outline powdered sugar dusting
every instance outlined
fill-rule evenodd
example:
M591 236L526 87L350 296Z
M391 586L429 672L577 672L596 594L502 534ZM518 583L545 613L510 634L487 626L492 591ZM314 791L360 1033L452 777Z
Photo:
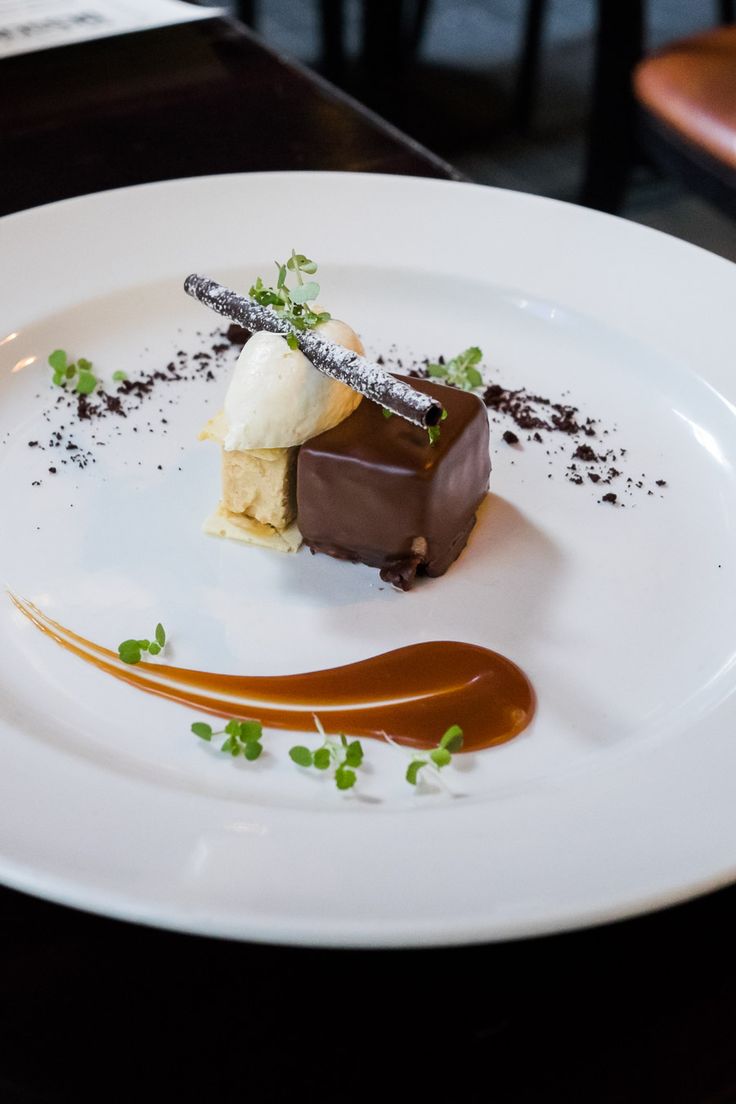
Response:
M328 341L314 331L295 331L288 322L269 307L263 307L249 297L242 296L206 277L192 273L185 281L184 288L188 294L210 308L253 331L263 330L284 335L294 332L300 349L316 368L330 377L345 384L372 401L414 424L424 427L438 423L442 408L435 400L393 376L380 367L354 352Z

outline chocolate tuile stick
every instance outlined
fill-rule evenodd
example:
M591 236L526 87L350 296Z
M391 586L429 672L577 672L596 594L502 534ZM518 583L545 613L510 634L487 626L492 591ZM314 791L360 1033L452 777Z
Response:
M327 340L313 330L300 331L293 328L288 321L268 307L261 306L251 298L239 294L202 275L190 274L184 282L184 290L199 302L235 322L254 332L263 330L284 335L291 333L295 335L300 349L315 367L328 376L347 385L367 398L395 414L423 428L438 425L443 411L441 404L354 352Z

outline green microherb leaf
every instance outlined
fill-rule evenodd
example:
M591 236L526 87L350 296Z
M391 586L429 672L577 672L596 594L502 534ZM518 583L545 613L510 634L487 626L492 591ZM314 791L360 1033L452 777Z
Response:
M342 766L339 766L335 773L335 781L336 785L339 790L346 790L352 788L355 784L357 777L355 771Z
M131 639L122 642L118 647L118 654L120 659L127 664L138 664L141 660L141 649L138 641Z
M121 370L117 370L112 374L112 379L117 382L127 380L127 373Z
M331 737L325 737L324 742L319 748L313 750L301 745L292 747L289 752L291 759L300 766L307 768L311 767L324 772L334 768L333 778L336 786L339 790L351 789L357 781L356 769L360 767L363 761L363 750L359 740L348 741L342 734L338 739ZM324 735L322 728L318 723L319 730Z
M299 348L296 335L293 331L305 331L330 320L331 316L329 312L312 310L308 303L314 302L319 294L319 284L312 280L304 281L304 276L313 276L317 271L317 264L302 254L297 254L293 249L291 256L285 263L275 262L277 269L277 280L276 287L267 287L259 276L250 289L249 293L260 305L273 307L294 329L290 332L284 335L290 349ZM296 287L290 289L287 282L290 273L296 277Z
M439 771L451 763L453 754L461 750L463 743L463 729L458 725L452 725L447 729L434 748L425 753L414 755L406 770L406 781L412 785L416 785L420 771L430 766Z
M452 756L450 752L445 748L439 747L434 749L430 753L430 759L434 762L437 767L441 768L448 765L451 762Z
M319 293L319 285L315 282L309 282L296 288L290 293L292 302L299 304L303 304L309 301L316 299Z
M363 750L359 741L355 740L348 744L345 755L345 763L351 767L360 767L363 760Z
M85 358L80 358L76 363L68 361L68 355L65 350L57 349L47 356L48 362L53 370L52 381L55 386L66 387L67 383L73 386L77 393L83 395L91 394L97 386L99 381L92 371L92 362Z
M220 752L235 758L242 756L248 761L254 761L260 757L263 751L262 736L262 726L260 722L253 720L242 721L234 718L227 722L223 730L215 732L210 725L204 722L196 722L191 725L191 731L196 735L209 742L215 737L226 736L220 747Z
M413 785L417 785L417 777L420 770L427 765L428 761L424 759L413 759L409 764L407 768L405 777L408 782Z
M464 390L471 390L483 386L483 378L477 366L482 361L482 350L478 347L470 347L444 363L431 363L427 365L427 372L430 377L445 379L447 383Z
M289 269L298 273L300 272L311 275L317 271L317 265L302 254L296 254L292 249L292 255L286 265Z
M55 349L48 357L48 364L54 369L55 373L64 373L67 367L67 355L65 350L61 349Z
M387 419L392 417L394 412L390 410L384 407L383 406L382 411L383 417Z
M462 749L463 743L463 731L461 727L457 725L453 725L444 733L439 742L438 747L445 749L454 754Z
M240 723L238 736L240 740L245 743L258 742L262 736L262 723L250 720L241 722Z
M298 765L304 767L310 767L313 763L313 756L311 750L304 746L299 745L292 747L289 751L289 757Z
M78 374L75 386L76 392L85 395L91 394L97 386L98 380L94 374L87 370L80 370Z
M209 742L212 739L213 733L212 727L208 724L203 722L196 722L191 725L191 730L195 735L204 740Z
M316 750L313 755L313 765L320 770L325 770L329 768L331 763L331 757L329 749L325 747L323 747Z
M434 446L441 436L441 430L439 425L435 426L427 427L428 439L430 446ZM440 418L440 422L446 421L448 414L447 410L443 408Z
M162 626L158 624L155 631L156 643L146 639L132 639L122 642L118 647L118 654L120 659L127 663L135 664L140 662L144 653L154 656L158 655L163 649L166 641L166 636Z

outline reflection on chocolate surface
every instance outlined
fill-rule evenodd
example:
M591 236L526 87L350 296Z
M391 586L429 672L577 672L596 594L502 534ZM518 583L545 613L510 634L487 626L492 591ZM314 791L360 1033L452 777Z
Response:
M396 417L386 418L378 405L364 400L351 416L332 429L303 444L298 459L297 492L299 526L306 544L314 551L380 568L383 579L402 589L410 589L417 571L434 577L443 574L464 548L475 521L475 513L488 488L490 469L488 421L482 402L473 394L424 380L412 380L412 385L438 399L448 411L438 440L431 446L426 432Z

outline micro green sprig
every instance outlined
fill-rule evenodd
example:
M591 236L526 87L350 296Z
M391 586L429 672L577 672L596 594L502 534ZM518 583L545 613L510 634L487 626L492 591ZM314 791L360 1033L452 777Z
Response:
M440 438L441 430L439 425L427 427L428 438L430 446L434 446ZM447 411L444 407L440 418L440 422L444 421L449 416Z
M440 438L441 431L439 425L427 427L428 439L430 446L434 446ZM393 412L387 408L383 407L382 412L385 419L389 419L393 416ZM444 407L439 421L443 421L447 418L448 414L447 410Z
M52 381L54 385L66 388L73 385L74 390L80 395L90 395L101 382L92 370L92 362L84 358L80 358L75 362L69 361L67 352L62 349L55 349L48 357L48 362L53 370ZM112 375L113 382L121 382L127 379L127 374L121 370L117 370Z
M53 370L52 381L54 385L62 387L72 386L77 393L84 395L92 394L99 382L92 370L93 364L85 358L80 358L75 362L69 361L66 351L62 349L56 349L48 357L48 362Z
M442 379L447 383L464 390L471 390L483 386L483 378L477 366L482 359L482 350L477 347L470 347L448 361L441 363L429 363L426 368L430 377Z
M259 276L249 292L250 296L263 306L271 306L290 323L295 330L304 331L330 320L331 315L324 311L315 311L308 305L315 301L319 295L320 287L316 281L303 278L313 276L318 270L317 264L302 254L298 254L292 249L291 257L284 263L275 262L278 273L276 287L267 287ZM293 332L285 335L289 348L298 349L298 340ZM289 288L287 284L290 272L297 280L295 287Z
M478 347L470 347L448 361L427 364L427 372L430 377L444 380L448 384L457 388L470 391L483 385L483 378L477 366L482 359L482 350ZM435 445L440 438L440 426L434 426L427 429L430 445ZM447 417L447 411L443 410L441 421Z
M357 780L356 770L362 765L364 755L361 743L357 740L348 741L344 734L337 738L324 736L323 728L318 724L319 729L324 738L323 744L314 751L303 745L293 746L289 751L290 758L299 766L305 768L314 768L321 771L334 770L334 780L337 788L344 791L353 788Z
M262 724L255 720L240 721L236 719L232 719L226 724L224 730L215 732L210 725L204 722L196 722L191 725L191 731L201 739L210 743L214 737L222 736L226 737L219 750L235 758L242 755L247 761L254 761L259 758L263 750L262 739Z
M405 776L407 782L415 786L420 772L426 769L433 770L438 774L440 770L451 763L453 755L461 750L463 745L463 729L457 725L452 725L443 735L436 746L426 756L422 753L414 754L407 768Z
M125 663L133 665L140 663L144 652L154 657L163 651L166 643L166 634L162 624L158 623L155 629L154 640L142 639L131 639L123 641L118 647L118 656Z

